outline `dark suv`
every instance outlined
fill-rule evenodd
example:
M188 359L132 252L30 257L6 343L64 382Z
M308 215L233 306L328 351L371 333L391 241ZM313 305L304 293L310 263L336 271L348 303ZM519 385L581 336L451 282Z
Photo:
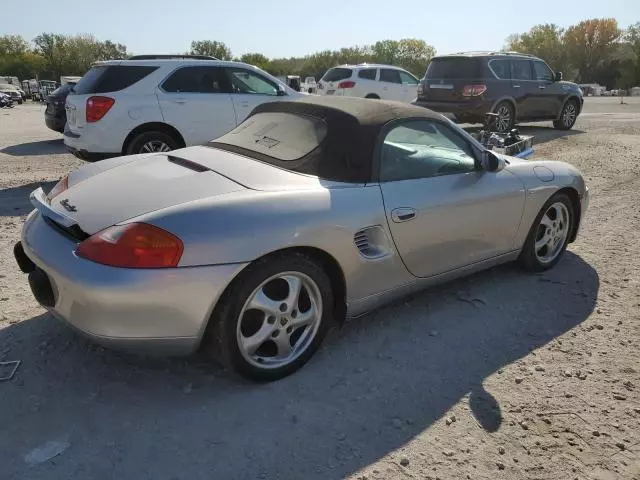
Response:
M572 128L583 105L582 91L575 83L562 81L562 72L554 73L544 61L534 56L512 52L471 52L433 57L418 88L418 95L414 103L438 112L453 114L457 121L464 123L481 123L485 113L492 112L499 114L496 126L499 131L505 132L512 128L516 121L552 120L555 128L567 130Z

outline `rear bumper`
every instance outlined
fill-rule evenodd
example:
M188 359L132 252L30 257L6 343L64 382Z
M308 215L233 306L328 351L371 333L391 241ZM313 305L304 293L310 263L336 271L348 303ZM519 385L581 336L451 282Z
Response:
M246 264L236 264L166 269L129 269L108 267L78 257L75 253L76 243L57 232L46 223L38 212L34 211L28 217L23 228L21 243L13 250L20 268L29 271L29 282L35 298L54 315L97 343L107 346L147 353L175 355L189 354L198 347L209 318L218 299L231 280L243 269Z
M103 149L86 141L85 135L75 133L64 127L63 132L63 138L66 149L76 157L88 161L95 161L123 155L121 152L115 152L101 151Z
M45 113L45 123L48 128L57 132L62 133L64 132L66 121L66 116L58 116Z
M484 114L491 111L493 104L490 100L482 100L459 102L440 102L421 99L417 98L412 104L423 107L441 113L450 113L454 115L459 119L466 119L482 121Z

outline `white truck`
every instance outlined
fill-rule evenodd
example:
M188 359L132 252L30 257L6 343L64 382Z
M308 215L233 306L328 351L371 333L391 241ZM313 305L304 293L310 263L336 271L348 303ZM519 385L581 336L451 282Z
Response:
M311 94L317 93L317 83L314 77L312 76L307 76L309 77L305 77L305 79L301 86L301 90L304 92Z

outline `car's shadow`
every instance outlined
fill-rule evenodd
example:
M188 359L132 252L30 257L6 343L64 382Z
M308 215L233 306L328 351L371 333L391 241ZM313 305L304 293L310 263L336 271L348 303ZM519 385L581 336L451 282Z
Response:
M533 144L534 150L536 145L563 138L567 138L571 136L587 133L585 131L579 130L574 128L570 130L558 130L552 127L546 125L547 121L543 124L518 124L516 127L521 135L533 136ZM462 127L470 133L477 133L483 128L478 125L463 124Z
M0 217L5 216L21 216L25 215L31 211L34 207L30 204L29 197L31 192L41 186L47 192L57 183L55 182L35 182L15 187L0 189Z
M438 420L463 397L468 396L469 413L487 431L496 431L502 423L501 401L483 387L484 379L582 323L594 309L600 283L596 271L581 258L569 252L552 272L528 276L510 264L435 288L356 320L333 332L311 362L295 375L271 384L255 384L241 380L197 357L186 360L156 359L103 350L77 336L46 313L0 330L0 360L23 360L13 380L1 385L3 433L0 437L0 463L10 478L19 477L29 468L29 478L80 478L77 472L90 472L97 478L337 479L350 475L401 447ZM27 468L22 456L42 443L57 438L67 438L72 448L53 462Z
M62 139L55 139L51 140L43 140L8 146L0 150L0 153L2 153L13 156L28 156L51 155L66 154L67 152Z

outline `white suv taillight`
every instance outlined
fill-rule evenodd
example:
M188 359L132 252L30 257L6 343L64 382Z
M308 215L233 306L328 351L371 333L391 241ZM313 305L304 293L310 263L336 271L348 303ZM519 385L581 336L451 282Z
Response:
M93 96L88 98L86 102L86 123L92 123L96 122L100 120L104 117L114 104L115 100L113 98L102 96Z

